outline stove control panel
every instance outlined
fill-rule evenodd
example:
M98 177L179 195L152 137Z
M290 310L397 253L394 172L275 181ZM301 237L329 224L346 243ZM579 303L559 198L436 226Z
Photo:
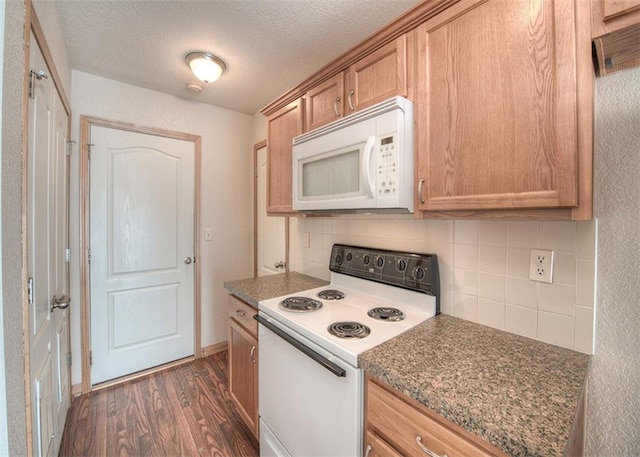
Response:
M331 271L426 293L436 296L439 302L440 283L437 256L432 254L413 253L339 244L333 244L330 265Z

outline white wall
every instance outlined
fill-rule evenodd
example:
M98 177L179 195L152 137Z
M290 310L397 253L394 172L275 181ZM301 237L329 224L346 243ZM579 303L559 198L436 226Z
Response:
M595 213L598 219L598 248L597 303L595 353L591 363L587 412L587 456L640 456L640 230L640 69L632 69L596 80L595 179Z
M9 451L8 444L8 428L7 413L6 394L5 365L4 356L5 358L4 342L3 313L0 312L0 455L8 455ZM3 1L0 5L0 88L2 87L4 60L3 62L4 50L4 33L5 5ZM0 311L3 308L2 285L2 247L0 242ZM0 90L0 118L2 118L2 91ZM2 176L0 172L0 201L2 201ZM2 132L0 129L0 144L2 144ZM0 224L0 239L2 239L2 227ZM2 209L0 206L0 221L2 214Z
M258 112L253 115L253 143L255 144L261 141L266 140L267 136L267 118L259 112Z
M327 279L329 275L328 264L332 243L341 243L390 249L437 254L441 273L441 312L454 316L586 353L592 353L593 337L595 246L595 222L479 221L415 220L408 216L385 217L362 216L354 217L291 219L291 260L293 269ZM550 249L555 251L554 284L539 283L528 280L530 248ZM300 232L310 232L310 248L302 247Z
M26 455L26 429L23 342L22 293L22 217L22 85L23 69L21 63L24 57L23 36L25 20L24 13L24 2L20 0L4 0L4 29L3 58L2 85L2 136L1 173L2 197L1 201L2 269L2 315L4 355L4 379L6 390L7 432L9 455Z
M201 259L202 283L202 345L206 346L227 340L226 303L227 293L223 286L224 281L252 276L253 269L252 223L252 132L253 120L252 116L227 110L72 70L72 138L79 141L79 116L83 114L141 125L199 135L202 139L202 183L201 216L202 228L213 227L214 241L203 242ZM77 146L72 156L71 177L71 235L73 252L79 252L79 196L78 192L79 154ZM80 342L79 309L76 305L71 312L73 361L80 361ZM79 255L73 255L71 267L72 297L79 297ZM81 382L80 363L73 363L72 380L73 385ZM216 90L213 85L204 90Z

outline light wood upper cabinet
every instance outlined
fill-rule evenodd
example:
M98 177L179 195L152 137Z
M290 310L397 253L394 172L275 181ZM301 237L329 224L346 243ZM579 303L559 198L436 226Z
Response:
M640 66L640 0L591 0L591 32L594 42L596 54L598 75L603 76L621 70Z
M344 115L344 72L340 72L328 80L314 87L305 93L305 106L306 110L305 123L305 131L309 131L336 120Z
M406 34L397 38L354 63L346 70L340 72L329 79L310 89L305 93L306 116L305 131L311 130L348 115L394 96L408 96L407 39Z
M599 0L602 6L604 20L610 20L613 18L633 13L635 11L640 10L640 0Z
M394 96L407 96L407 38L405 34L351 65L348 71L348 81L345 94L346 100L345 109L347 114L360 110Z
M272 114L268 118L268 134L267 145L269 154L268 159L267 202L267 212L275 214L292 212L292 139L303 132L303 125L304 115L302 97L290 103Z
M419 209L429 211L543 208L570 208L578 205L577 175L578 159L575 18L573 3L562 0L531 2L523 0L463 0L418 27L417 120L418 129L417 149Z

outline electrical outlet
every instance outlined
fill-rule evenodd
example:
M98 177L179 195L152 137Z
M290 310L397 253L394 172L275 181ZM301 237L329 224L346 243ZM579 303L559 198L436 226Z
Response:
M548 283L552 283L553 271L553 251L531 249L529 278L530 280Z
M310 247L310 232L301 232L301 236L303 241L303 247L307 248Z

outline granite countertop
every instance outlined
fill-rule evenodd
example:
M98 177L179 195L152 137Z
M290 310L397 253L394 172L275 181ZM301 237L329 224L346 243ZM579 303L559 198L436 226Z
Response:
M290 272L266 276L244 279L233 281L225 282L224 287L234 295L251 305L257 308L259 301L328 285L328 281L295 272Z
M419 325L399 336L360 355L358 361L361 368L456 424L514 456L562 456L570 434L579 399L586 377L590 356L580 353L445 315L440 315Z

